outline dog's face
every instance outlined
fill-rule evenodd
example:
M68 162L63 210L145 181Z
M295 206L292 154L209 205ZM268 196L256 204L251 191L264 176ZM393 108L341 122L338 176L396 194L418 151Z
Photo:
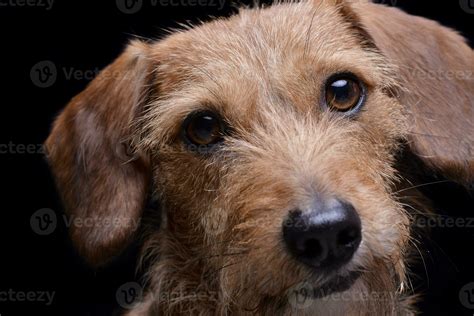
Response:
M426 163L464 181L472 180L472 163L457 144L460 154L443 153L443 159L433 160L429 153L439 153L441 149L413 136L427 124L419 122L413 130L414 113L422 113L406 106L420 101L430 91L423 86L434 82L415 82L407 88L408 79L399 65L405 58L393 59L400 52L389 50L385 32L370 32L370 22L360 17L363 8L334 1L280 4L263 10L246 10L231 19L217 21L173 35L155 44L134 43L110 70L118 70L122 77L105 81L99 77L83 97L73 103L58 122L48 144L60 186L77 180L76 188L65 192L66 206L75 210L72 216L90 216L99 220L121 216L127 224L99 231L95 228L73 228L72 235L82 252L93 262L99 262L120 250L123 242L134 232L149 185L162 206L163 223L159 232L153 233L147 248L159 249L160 259L153 269L152 291L202 287L217 294L216 310L290 309L287 298L292 289L306 282L316 290L315 298L346 290L362 292L395 292L402 287L405 275L405 256L410 240L410 215L399 200L400 174L396 167L396 158L407 141L414 151L427 156ZM134 160L125 162L116 155L116 144L129 139L137 154ZM65 139L74 140L79 149L59 149ZM71 119L78 130L87 129L85 133L65 131L65 124ZM375 20L378 12L374 5L364 5L364 11ZM94 185L88 188L84 175L96 174ZM468 83L452 83L462 92ZM102 207L99 215L91 214L98 204ZM463 67L460 60L446 68ZM401 13L383 8L400 19ZM415 93L405 96L407 89L416 89ZM456 127L448 133L459 135ZM464 54L473 54L466 45ZM472 130L472 122L463 126ZM450 37L460 39L443 29ZM472 139L464 143L470 148Z
M177 36L160 52L157 76L165 81L158 87L160 99L152 103L145 118L148 125L143 142L152 154L156 181L167 219L163 233L173 238L174 247L181 247L192 260L202 256L199 273L209 273L208 278L220 278L230 290L228 295L235 296L235 291L246 289L255 297L280 295L300 282L311 280L319 286L339 276L338 281L353 284L355 272L386 270L390 281L402 270L402 253L408 240L408 216L393 197L392 184L395 179L393 156L400 140L405 139L403 107L389 94L394 88L386 60L381 54L365 49L351 26L346 25L336 9L309 8L306 6L283 5L260 12L249 11L224 24L226 32L214 34L215 25L211 24ZM271 16L283 16L287 18L276 25ZM282 41L283 35L290 40Z

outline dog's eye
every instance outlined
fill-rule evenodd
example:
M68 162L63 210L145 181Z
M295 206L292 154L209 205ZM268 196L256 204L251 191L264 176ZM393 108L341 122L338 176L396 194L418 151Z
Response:
M224 125L221 119L215 113L208 111L204 111L191 114L186 119L183 124L183 131L185 140L194 145L199 146L209 147L218 143L221 141L224 135Z
M328 108L335 111L344 112L353 112L358 110L363 105L365 98L365 88L361 82L354 76L349 74L344 75L340 75L333 77L329 80L325 88L325 103Z

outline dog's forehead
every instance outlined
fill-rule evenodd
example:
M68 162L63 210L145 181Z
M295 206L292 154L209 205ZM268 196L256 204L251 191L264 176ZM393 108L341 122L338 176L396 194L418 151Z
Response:
M240 114L244 106L252 108L259 104L269 103L267 99L285 99L297 107L303 106L318 96L320 83L333 73L350 70L356 72L358 66L366 64L361 53L360 39L353 35L349 25L337 6L326 1L311 1L296 3L282 3L266 8L241 10L239 14L227 19L221 19L172 35L157 45L156 51L162 91L180 91L180 95L195 96L195 104L216 104L239 105L227 107L229 111L237 108ZM303 89L306 85L315 89Z
M158 50L162 50L158 58L161 65L175 70L195 72L197 67L210 69L232 71L239 71L241 75L247 75L254 76L255 69L274 66L278 69L293 58L303 57L302 55L317 57L321 60L330 57L336 53L352 49L357 45L357 39L351 35L348 27L336 6L328 4L324 0L318 4L308 2L279 4L267 8L251 9L243 9L238 14L227 19L220 19L186 30L174 34L158 45Z

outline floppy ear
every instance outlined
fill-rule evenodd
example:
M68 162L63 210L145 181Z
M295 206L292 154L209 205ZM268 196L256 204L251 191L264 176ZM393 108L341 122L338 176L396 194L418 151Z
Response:
M427 166L440 172L449 178L464 184L473 183L474 177L474 52L460 35L436 22L409 15L397 9L375 4L359 2L351 4L360 21L382 53L398 67L401 81L404 89L398 97L401 103L406 106L410 121L409 142L411 150L424 161Z
M70 234L81 255L90 263L94 265L102 264L125 248L133 236L138 227L150 176L148 163L144 157L127 157L127 141L131 135L131 127L135 117L140 112L150 84L151 66L147 57L149 45L139 42L132 42L123 54L97 76L84 91L74 98L56 120L51 133L46 141L46 152L70 222Z

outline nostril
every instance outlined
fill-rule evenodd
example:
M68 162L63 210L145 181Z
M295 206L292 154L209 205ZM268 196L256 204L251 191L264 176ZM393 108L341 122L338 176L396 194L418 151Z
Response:
M337 245L340 246L346 247L355 246L355 245L360 239L360 229L357 227L351 227L341 230L337 237Z
M307 258L315 258L319 257L322 253L323 252L323 248L319 240L315 239L309 239L304 242L304 244L301 255Z

